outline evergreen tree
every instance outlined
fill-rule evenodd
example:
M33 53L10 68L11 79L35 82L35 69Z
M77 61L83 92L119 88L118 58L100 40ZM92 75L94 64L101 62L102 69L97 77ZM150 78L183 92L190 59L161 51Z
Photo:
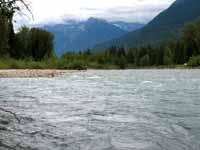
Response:
M147 54L141 58L140 61L140 66L150 66L150 58L148 54Z
M20 58L30 58L32 57L32 53L30 47L30 29L27 27L25 26L24 25L16 35L15 48L15 58L19 59Z
M200 53L200 20L199 18L196 22L187 24L185 26L183 29L183 39L186 46L188 59L190 59L188 58L194 55L199 55Z
M116 61L117 67L118 65L120 69L126 69L127 65L127 62L125 56L120 56Z
M0 57L8 56L9 54L8 55L9 43L8 25L7 18L6 16L2 14L2 10L0 8Z
M30 31L30 48L32 53L32 57L36 60L41 60L45 58L48 58L53 55L53 35L51 33L41 29L36 28L32 28Z
M164 52L163 61L164 65L172 65L173 63L173 58L172 51L168 48L170 47L166 47L164 50Z

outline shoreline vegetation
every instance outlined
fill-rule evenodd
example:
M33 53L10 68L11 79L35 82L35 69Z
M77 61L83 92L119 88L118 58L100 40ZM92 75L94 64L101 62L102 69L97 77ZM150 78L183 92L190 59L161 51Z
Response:
M133 69L200 69L200 56L197 56L191 57L188 63L182 64L176 64L172 63L166 64L161 64L143 65L132 63L126 60L126 58L122 59L118 59L118 56L112 56L112 55L107 58L106 57L106 52L101 52L88 51L79 53L73 52L69 52L63 56L59 58L57 57L53 57L39 61L37 61L30 59L20 59L20 60L9 58L0 58L0 70L13 70L11 69L20 70L73 70L88 70L92 69L101 70L108 70ZM97 56L97 55L101 55L102 56ZM108 60L103 60L103 59L107 59ZM128 54L127 57L129 56Z
M161 41L157 43L146 44L133 47L127 47L122 45L121 47L112 46L106 49L101 51L90 49L79 51L73 51L71 52L67 51L60 57L55 56L54 51L54 35L48 31L38 28L21 27L18 32L14 32L13 19L14 14L20 11L20 6L16 0L11 1L6 1L0 2L0 65L0 69L45 69L68 70L76 70L99 69L127 69L164 68L195 68L200 66L200 32L199 28L200 24L200 19L185 25L181 31L180 37L173 38L169 41Z
M200 19L195 22L187 25L183 29L183 37L177 40L170 41L163 43L151 45L146 45L130 48L121 47L117 47L113 46L105 50L101 51L94 50L88 49L84 51L70 52L65 52L62 56L58 57L54 55L53 47L53 35L45 30L34 28L30 29L26 27L22 27L18 33L13 35L15 40L15 42L11 44L7 43L0 43L0 69L47 69L70 70L104 69L153 69L176 68L184 68L188 69L193 68L199 68L200 64L200 39L200 32L199 32Z

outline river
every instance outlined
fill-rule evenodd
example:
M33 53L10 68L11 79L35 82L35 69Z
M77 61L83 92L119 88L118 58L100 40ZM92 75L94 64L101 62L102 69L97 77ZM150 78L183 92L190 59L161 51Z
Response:
M88 71L83 71L52 78L16 78L0 79L0 107L4 109L0 111L0 150L8 150L12 149L17 150L200 150L200 70L112 70L108 71L100 70L90 70Z

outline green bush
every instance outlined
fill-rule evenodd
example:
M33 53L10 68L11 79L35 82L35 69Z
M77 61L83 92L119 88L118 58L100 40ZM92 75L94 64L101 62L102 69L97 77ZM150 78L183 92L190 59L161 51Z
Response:
M69 64L67 69L80 70L86 70L87 68L86 64L84 63L86 62L79 61L75 61Z
M197 67L195 66L200 66L200 55L198 56L194 56L189 59L188 66Z
M5 59L0 59L0 69L8 69L9 67L10 66L6 63Z

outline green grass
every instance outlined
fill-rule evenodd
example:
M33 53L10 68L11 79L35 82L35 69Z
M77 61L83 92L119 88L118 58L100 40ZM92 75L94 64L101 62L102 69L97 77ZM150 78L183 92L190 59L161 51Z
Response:
M77 70L96 69L143 69L185 69L196 68L200 68L200 56L195 56L197 57L191 57L189 63L188 61L188 65L177 65L163 66L165 65L159 66L136 66L133 64L126 64L126 66L125 68L121 68L121 66L116 64L106 63L100 63L97 61L92 61L81 59L74 59L72 60L64 58L58 58L54 57L41 61L35 61L31 59L21 60L17 60L9 58L0 58L0 69L58 69Z

